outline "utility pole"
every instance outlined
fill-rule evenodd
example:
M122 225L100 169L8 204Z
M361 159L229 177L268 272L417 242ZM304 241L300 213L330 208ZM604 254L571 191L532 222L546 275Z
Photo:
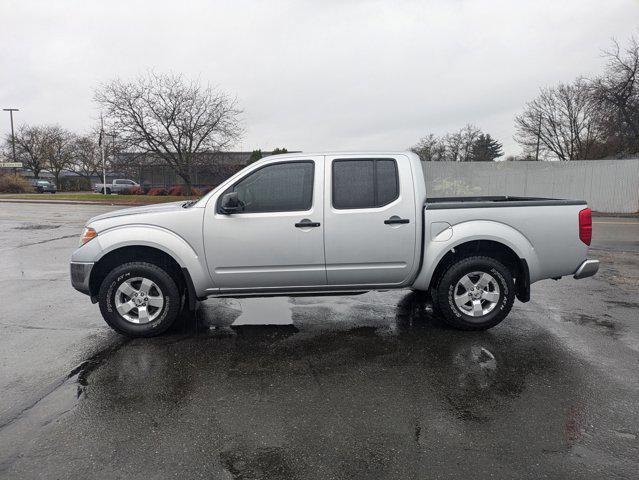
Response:
M13 162L17 162L16 152L15 147L15 138L14 131L13 112L15 111L19 111L19 109L13 108L6 108L2 110L4 111L8 111L10 114L11 132L12 140L12 144ZM15 167L14 168L14 175L16 175L17 171Z
M100 149L102 166L103 174L103 192L105 196L107 194L106 179L105 157L104 136L104 124L102 114L101 117L101 123L99 137L99 145Z
M540 112L539 118L536 148L535 161L538 161L539 159L540 140L541 132L542 115Z

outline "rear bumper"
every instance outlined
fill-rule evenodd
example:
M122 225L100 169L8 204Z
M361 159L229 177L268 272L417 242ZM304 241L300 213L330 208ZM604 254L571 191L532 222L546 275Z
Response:
M84 294L90 295L90 287L89 283L90 279L90 275L94 264L92 263L71 262L70 267L71 279L71 283L74 288Z
M575 273L574 276L575 279L580 279L592 276L596 274L599 268L599 260L585 260L580 266Z

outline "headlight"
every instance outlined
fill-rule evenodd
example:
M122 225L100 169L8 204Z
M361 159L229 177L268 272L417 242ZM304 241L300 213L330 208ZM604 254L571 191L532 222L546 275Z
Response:
M85 244L97 236L97 232L92 228L85 227L82 233L80 241L80 246L84 245Z

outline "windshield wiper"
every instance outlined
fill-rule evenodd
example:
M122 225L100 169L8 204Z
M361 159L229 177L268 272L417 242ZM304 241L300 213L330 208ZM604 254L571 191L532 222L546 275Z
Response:
M184 208L188 208L195 204L198 200L199 199L195 199L187 201L186 202L182 204L183 209Z

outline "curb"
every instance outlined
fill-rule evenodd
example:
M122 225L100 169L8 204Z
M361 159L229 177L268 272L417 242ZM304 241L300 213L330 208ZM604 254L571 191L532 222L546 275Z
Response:
M638 218L639 216L639 212L633 213L609 213L592 211L591 213L593 217L608 217L629 218Z
M117 206L130 206L132 207L137 206L154 205L163 203L165 202L153 203L117 203L89 201L77 200L50 200L28 199L4 199L0 198L0 203L22 203L45 204L59 204L82 205L94 205Z

